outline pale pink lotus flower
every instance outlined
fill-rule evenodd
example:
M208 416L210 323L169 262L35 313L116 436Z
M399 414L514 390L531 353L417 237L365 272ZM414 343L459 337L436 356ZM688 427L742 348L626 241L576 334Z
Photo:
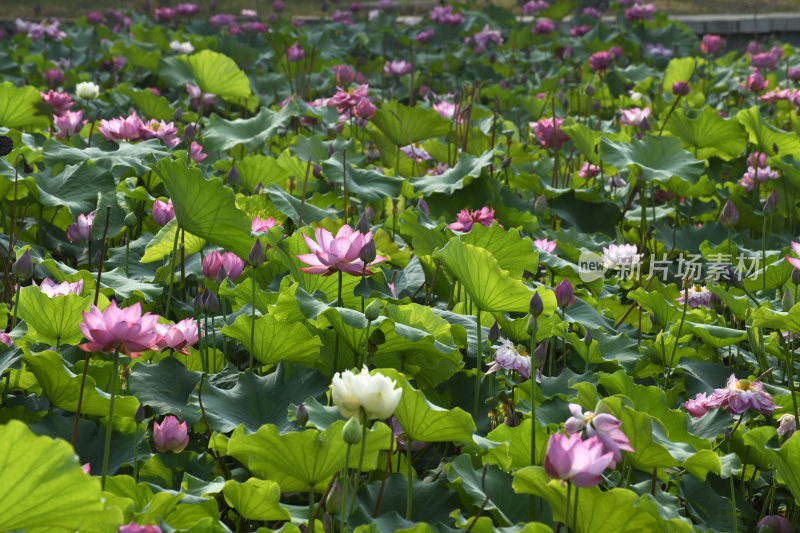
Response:
M739 183L742 186L748 191L752 191L756 183L761 184L765 183L769 179L774 180L779 178L780 176L777 172L768 165L764 166L766 167L761 168L750 166L742 176Z
M55 115L61 115L67 112L74 104L72 97L68 93L58 92L51 89L46 93L40 92L43 101L51 106Z
M232 252L227 252L221 253L218 251L213 251L203 259L201 270L204 276L210 280L215 280L219 277L220 269L224 268L225 275L232 281L236 281L241 275L244 269L244 261Z
M654 4L636 4L625 10L624 15L626 19L630 21L651 20L656 9Z
M792 241L791 243L792 249L797 257L785 256L785 259L796 269L800 270L800 243Z
M82 465L82 469L85 474L90 475L91 469L91 464L88 462Z
M769 417L776 407L772 396L765 391L762 383L745 379L736 379L735 374L731 374L724 389L715 389L711 396L701 393L684 403L684 406L693 417L700 418L709 408L720 408L725 409L732 414L740 414L750 409Z
M501 368L517 372L524 381L530 378L532 366L531 361L531 357L524 350L517 347L511 340L504 338L499 338L499 345L492 345L491 348L495 349L495 359L490 363L485 363L491 365L489 369L484 373L488 374L493 373ZM537 377L537 383L541 380Z
M185 449L189 442L189 436L186 422L179 423L177 417L168 414L160 424L155 421L153 429L153 442L157 450L162 453L180 453Z
M240 15L244 18L250 19L254 19L258 18L258 14L257 11L250 9L243 9L240 11Z
M550 436L544 462L545 471L552 478L571 482L578 487L592 487L598 485L602 480L601 473L612 465L614 453L606 452L604 447L596 435L584 441L579 434L568 435L557 433Z
M184 355L191 355L187 348L197 343L198 339L198 326L196 321L190 317L173 324L157 324L155 329L161 337L157 343L157 348L162 351L168 348L172 349Z
M787 439L791 437L797 430L797 423L795 415L791 413L783 414L779 419L779 425L777 430L777 434Z
M465 233L471 231L473 224L478 223L489 228L494 220L494 209L490 209L486 206L478 210L470 212L469 210L465 209L461 211L457 214L457 221L448 225L447 227L452 230Z
M638 247L634 244L625 244L619 245L615 244L611 244L607 247L603 247L602 261L605 267L609 269L617 268L623 266L632 266L638 258Z
M155 8L153 15L155 21L160 22L168 22L172 21L176 14L176 10L172 8L166 7Z
M83 312L84 320L80 325L80 329L89 342L77 346L86 352L102 351L107 353L117 350L132 358L139 358L140 352L154 349L159 340L160 336L156 330L156 326L159 316L148 313L142 315L140 302L124 309L118 308L116 302L112 301L110 305L102 312L93 304L89 312Z
M522 6L522 15L535 15L540 11L549 7L548 1L543 0L531 0Z
M581 406L570 402L569 407L572 416L565 422L565 431L569 434L578 434L587 438L596 436L602 444L605 452L613 453L613 459L609 467L613 470L622 460L621 451L635 452L631 446L628 437L619 428L623 423L610 413L596 413L591 411L583 412Z
M141 130L144 125L135 111L125 118L117 118L109 120L101 119L99 122L98 130L106 139L118 141L120 140L131 141L139 140Z
M66 232L67 238L72 242L91 240L91 229L95 215L95 210L86 215L79 214L76 222L69 225Z
M464 20L464 16L459 13L453 13L453 6L437 6L433 7L429 14L431 21L454 26L460 25Z
M683 305L684 301L684 297L688 295L688 307L694 309L698 307L703 307L707 309L712 309L712 296L713 294L706 286L695 285L687 290L686 293L682 292L680 297L675 300Z
M709 409L709 398L706 393L699 393L694 398L684 402L684 407L690 415L697 419L706 414Z
M216 28L226 26L232 26L236 23L236 19L235 15L229 14L217 14L210 17L209 20L210 24Z
M543 239L535 239L533 242L536 247L540 250L549 253L553 253L557 246L557 242L549 240L545 238Z
M335 106L340 114L348 114L352 108L358 105L361 100L368 97L368 93L369 85L363 84L356 89L351 88L347 90L337 87L337 92L328 100L327 105Z
M272 228L276 226L277 222L276 219L272 218L260 219L259 217L255 217L252 221L251 226L251 233L258 233L265 232Z
M198 4L194 3L181 3L176 6L177 13L185 16L192 15L198 13L200 8Z
M590 179L596 176L600 173L600 167L592 164L587 161L583 163L582 167L578 170L578 176L584 179Z
M178 132L173 122L160 121L153 119L147 123L143 123L139 131L140 134L143 139L150 139L157 138L162 140L168 147L173 147L179 143Z
M449 119L453 119L459 107L456 104L445 101L441 101L432 105L432 108L443 118Z
M371 231L366 234L353 230L349 225L343 225L337 232L335 238L331 232L323 228L316 228L315 233L316 241L303 234L303 238L312 253L296 255L299 260L311 266L299 269L303 272L328 276L338 271L356 276L373 274L372 267L386 260L386 257L378 256L365 266L365 262L360 258L362 249L372 242L373 235Z
M473 45L473 50L476 54L485 51L486 47L489 42L492 42L499 46L503 44L504 40L500 31L491 29L489 24L485 24L484 28L479 32L464 39L464 43L467 45Z
M159 226L164 226L175 217L174 207L170 198L166 203L157 199L154 203L152 213L154 220Z
M558 118L554 119L549 117L541 119L537 122L530 122L529 125L533 134L544 148L548 149L552 147L557 149L570 138L562 131L561 126L564 120Z
M370 99L366 98L362 98L352 110L353 114L359 119L368 120L372 118L377 110L377 107L372 103Z
M186 82L185 87L190 98L190 103L194 110L198 110L200 107L201 102L205 111L211 106L216 104L216 95L211 93L204 93L197 85Z
M54 124L58 129L58 130L55 136L58 139L74 135L85 125L87 121L83 119L83 111L66 111L59 115L53 115Z
M190 147L190 156L192 160L196 163L203 161L209 155L202 151L203 149L202 145L201 145L195 141L193 141Z
M648 120L651 113L651 108L630 108L622 111L622 115L620 119L620 124L627 126L632 126L636 127L641 125L644 121Z
M411 69L411 64L405 61L401 60L393 60L391 61L386 61L383 68L384 75L389 76L400 76L408 73Z
M68 281L64 281L58 284L54 282L49 278L45 278L41 283L40 288L41 292L52 298L69 294L75 294L80 295L83 289L84 283L83 279L78 280L77 282L71 283Z

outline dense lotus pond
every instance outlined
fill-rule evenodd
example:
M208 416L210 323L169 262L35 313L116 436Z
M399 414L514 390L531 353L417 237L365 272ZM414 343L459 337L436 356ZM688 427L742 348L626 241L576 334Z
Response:
M788 532L800 521L800 444L797 402L800 260L798 229L800 174L800 55L789 44L760 42L729 52L719 35L697 37L647 4L618 0L603 12L568 1L533 0L522 7L524 19L505 9L437 5L415 25L401 23L390 1L368 6L337 4L314 24L288 18L278 0L267 11L230 14L186 3L147 12L76 13L76 23L20 21L0 42L0 243L4 305L0 306L0 531L160 532L263 531Z

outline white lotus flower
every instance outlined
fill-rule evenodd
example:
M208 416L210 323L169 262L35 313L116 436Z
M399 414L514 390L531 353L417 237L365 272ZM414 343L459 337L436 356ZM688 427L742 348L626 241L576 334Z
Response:
M77 96L88 100L98 98L100 89L98 85L92 82L79 82L76 87L76 92Z
M372 376L365 365L358 375L349 370L334 375L331 387L333 401L345 418L349 418L363 410L368 419L388 419L395 411L402 395L402 389L395 389L396 382L379 373Z
M194 48L190 42L180 42L176 40L172 40L169 45L171 50L179 53L186 54L191 54L194 50Z
M605 267L610 269L622 266L627 266L629 267L637 262L637 254L638 250L636 245L632 244L626 244L620 245L612 244L603 248L602 260Z

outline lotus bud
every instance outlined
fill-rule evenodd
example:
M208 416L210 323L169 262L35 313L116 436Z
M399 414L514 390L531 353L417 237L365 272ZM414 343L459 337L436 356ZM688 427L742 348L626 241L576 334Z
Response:
M585 94L589 96L593 96L595 94L595 90L593 86L591 84L587 84L587 85L585 88Z
M33 173L33 169L24 157L22 157L22 162L23 170L26 174L30 174Z
M763 210L765 214L770 214L774 212L777 206L778 200L777 190L773 189L773 190L770 194L766 200L764 204Z
M355 229L364 235L370 232L370 227L365 212L361 217L356 225Z
M527 322L526 327L526 331L529 335L533 336L535 329L537 326L536 316L530 315Z
M254 194L258 195L262 194L265 188L263 184L259 182L254 189Z
M786 517L779 515L766 515L757 523L757 527L756 529L757 533L792 533L794 529L791 522Z
M792 282L796 285L800 283L800 270L795 268L792 272L791 277Z
M534 352L534 364L536 368L542 368L546 362L549 343L549 339L545 339L543 342L539 343Z
M490 329L488 337L490 342L494 343L495 342L499 339L500 335L500 329L498 323L495 321L493 325Z
M371 238L361 249L359 253L359 259L366 264L368 264L374 261L377 255L376 247L374 242Z
M207 313L216 313L219 309L219 302L216 296L213 291L206 291L203 300L204 308Z
M305 427L309 419L309 414L307 409L302 401L296 408L295 417L297 424L301 426L301 427Z
M677 81L672 86L672 90L673 94L677 96L682 96L690 93L690 88L688 83L683 81Z
M231 166L231 167L227 174L226 178L226 182L232 186L238 185L239 181L239 174L236 168L235 164Z
M535 292L530 301L529 306L529 310L531 315L536 317L540 316L543 312L543 302L541 297L539 293Z
M781 302L782 307L784 312L787 312L794 306L795 302L792 292L788 289L786 289L783 295Z
M180 107L178 107L173 114L173 117L174 121L181 121L183 116L183 109Z
M257 267L263 265L265 261L265 256L264 252L263 247L259 239L256 239L255 243L251 249L248 259L250 266Z
M24 280L30 279L33 274L34 267L29 250L26 250L14 263L12 267L12 273L17 279Z
M575 300L573 287L571 283L568 279L564 279L555 289L555 294L558 306L564 308L573 304Z
M327 512L332 515L339 514L343 509L344 500L342 487L339 481L335 481L329 492L325 502L325 508Z
M204 294L205 293L198 291L196 295L193 300L192 306L194 311L199 315L205 310L204 299Z
M380 316L381 306L379 300L375 299L366 306L364 313L367 320L371 322L375 320Z
M217 273L216 278L216 282L218 283L222 283L225 279L228 276L224 265L221 265Z
M731 228L737 225L739 220L739 213L732 200L728 199L723 208L720 217L720 223L729 228Z
M157 450L162 453L170 452L175 453L179 453L183 451L188 444L189 440L188 430L186 422L179 423L177 417L170 415L165 418L161 424L155 423L153 430L153 442Z
M342 431L342 436L345 442L349 444L358 444L362 438L362 427L356 415L350 417L350 418L345 424Z
M779 148L777 144L778 143L773 143L773 150L776 155L779 153Z
M145 409L143 404L140 404L135 414L134 418L136 423L140 423L144 420L146 413L145 414Z
M375 216L375 212L372 206L368 206L365 210L364 212L364 216L369 220L374 220Z
M187 145L191 144L194 137L195 129L194 124L187 124L184 130L183 140Z
M651 125L649 119L646 117L644 117L639 124L639 129L643 132L649 131L651 129Z
M331 142L328 146L328 158L332 157L335 154L336 150L332 143Z
M587 347L588 348L592 343L592 336L591 331L587 329L586 334L584 338L584 342Z
M430 214L430 210L429 207L427 203L424 199L420 198L417 205L418 209L427 216L431 215Z
M320 165L316 164L313 167L312 171L312 175L317 179L322 179L323 175L322 174L322 169Z
M534 210L538 215L542 215L546 213L549 207L547 200L544 194L543 194L537 198L534 204Z

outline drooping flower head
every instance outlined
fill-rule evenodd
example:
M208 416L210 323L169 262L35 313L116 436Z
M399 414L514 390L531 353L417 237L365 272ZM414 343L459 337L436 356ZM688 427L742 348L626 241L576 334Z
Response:
M101 351L108 353L117 350L133 358L138 358L142 351L154 349L161 335L155 330L159 316L148 313L142 315L140 302L123 309L118 308L116 302L112 301L110 305L102 313L94 304L89 311L83 313L84 319L80 326L82 332L89 342L79 345L81 349L88 352Z
M614 457L609 467L613 469L622 461L621 451L635 452L635 450L631 447L627 436L619 428L623 423L610 413L596 413L591 411L583 412L581 406L570 402L569 407L572 416L565 422L565 431L569 434L580 434L584 437L592 437L596 435L604 447L604 451L612 453Z
M515 346L513 342L505 338L499 338L500 344L490 346L496 350L493 363L486 363L491 365L486 374L492 373L502 368L509 370L516 371L523 380L529 379L531 374L531 357L527 354L525 350Z
M372 232L363 235L360 231L354 231L349 225L344 225L337 231L336 236L324 228L319 228L315 230L316 241L303 234L303 238L312 253L296 255L299 260L311 266L299 269L303 272L328 276L338 271L344 272L359 277L363 271L365 275L373 275L371 267L387 259L386 257L378 256L366 264L360 257L362 249L372 242Z
M564 481L570 481L578 487L592 487L598 485L602 479L601 475L612 463L615 454L606 451L596 435L584 441L579 434L568 435L557 433L550 436L544 462L544 469L550 477Z
M467 232L471 231L473 224L478 223L489 228L494 220L494 209L490 209L486 206L478 210L470 212L469 210L465 209L461 211L457 214L457 221L446 226L452 230L466 233Z
M779 419L779 423L777 431L778 435L785 437L787 439L791 437L798 429L795 415L791 413L783 414Z

